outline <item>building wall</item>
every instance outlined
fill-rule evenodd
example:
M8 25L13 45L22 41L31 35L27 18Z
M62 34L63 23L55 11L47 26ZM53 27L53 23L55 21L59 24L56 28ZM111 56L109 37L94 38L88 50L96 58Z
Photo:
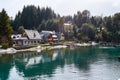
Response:
M64 23L64 33L69 32L67 31L72 32L73 32L73 25L69 23Z
M40 44L41 40L16 40L12 42L14 43L13 46L25 46L29 45Z

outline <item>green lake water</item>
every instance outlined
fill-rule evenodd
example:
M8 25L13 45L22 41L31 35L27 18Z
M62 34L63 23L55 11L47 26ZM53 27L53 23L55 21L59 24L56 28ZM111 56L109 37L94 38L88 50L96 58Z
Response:
M120 47L80 47L81 48L69 49L59 49L41 52L42 53L32 52L25 52L14 54L9 54L0 55L0 80L118 80L120 77L120 61L118 58L119 55L120 57Z

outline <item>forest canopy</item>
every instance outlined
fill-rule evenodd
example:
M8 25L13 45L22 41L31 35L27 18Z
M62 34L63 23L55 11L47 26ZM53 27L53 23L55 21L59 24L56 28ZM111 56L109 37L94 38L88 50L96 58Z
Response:
M78 11L74 16L69 15L67 16L60 16L60 15L55 13L50 7L45 7L47 8L42 7L42 8L38 6L39 7L37 7L33 5L27 5L29 6L24 6L23 10L18 12L14 20L11 20L11 26L13 26L14 31L17 32L18 32L20 26L22 26L26 29L37 29L39 31L44 30L48 30L52 31L61 32L62 29L61 29L66 22L71 22L73 25L74 26L73 31L73 37L74 37L78 39L84 39L85 36L86 38L87 36L88 40L92 40L101 41L101 40L109 42L120 42L120 13L115 13L114 15L110 16L104 16L106 17L100 16L92 16L92 15L89 10L83 10L82 12Z

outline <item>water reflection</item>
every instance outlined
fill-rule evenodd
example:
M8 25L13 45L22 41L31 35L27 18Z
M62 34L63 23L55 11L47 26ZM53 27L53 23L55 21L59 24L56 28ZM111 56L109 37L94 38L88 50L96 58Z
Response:
M107 73L110 71L114 73L114 71L119 74L119 72L117 72L120 69L117 67L120 67L119 61L117 57L118 56L120 56L120 49L100 49L96 47L92 47L88 48L78 48L70 50L71 49L59 49L47 51L47 52L45 51L41 53L33 52L27 52L19 53L12 55L2 55L0 58L0 80L25 80L23 79L29 80L33 79L37 80L38 79L43 80L41 79L48 80L55 80L59 78L63 79L61 80L67 80L63 78L70 78L70 80L74 79L74 77L77 77L79 79L88 80L95 80L100 77L110 77L112 74L109 74L110 76L107 75L103 76L105 75L100 76L99 74L102 73L102 74ZM103 67L103 72L99 71L101 70L101 67ZM113 80L112 77L111 80ZM102 79L97 79L100 80ZM110 80L109 78L108 80ZM115 66L116 65L118 66ZM105 71L107 72L104 72ZM93 78L94 76L94 79Z
M61 56L63 56L63 52L62 54L61 50L57 50L53 51L49 51L49 53L46 52L42 53L36 53L30 52L32 53L28 52L30 53L22 53L15 55L14 54L15 61L15 65L19 72L22 72L24 75L24 77L32 77L37 76L38 78L38 74L40 77L40 75L44 75L53 76L51 75L55 73L54 72L57 67L58 66L63 67L64 65L64 58Z
M7 54L3 55L0 57L0 80L7 80L7 79L9 76L9 72L13 65L12 62L13 62L12 57L11 55L5 55Z

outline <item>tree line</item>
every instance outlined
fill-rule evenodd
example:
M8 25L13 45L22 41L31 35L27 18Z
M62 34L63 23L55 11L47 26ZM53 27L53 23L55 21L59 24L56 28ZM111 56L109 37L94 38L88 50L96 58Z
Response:
M90 11L86 10L82 11L84 12L77 12L77 14L75 14L73 18L73 23L77 26L78 32L77 30L77 34L74 35L81 39L83 38L83 40L90 40L103 41L112 42L119 43L120 41L120 13L117 13L112 16L107 16L109 17L105 16L106 17L98 16L91 16Z
M20 26L24 26L25 29L38 29L40 31L42 29L48 29L49 27L45 26L48 24L50 24L50 28L51 26L50 30L53 26L54 27L56 22L55 21L54 19L56 19L60 17L57 13L56 15L55 13L52 9L48 7L44 8L40 8L39 6L37 7L33 6L35 5L32 5L28 6L24 6L23 10L22 11L21 13L20 10L13 21L12 19L12 24L10 25L12 25L14 30L17 31L19 27Z
M70 22L72 23L74 27L73 28L73 32L74 32L72 36L71 35L71 39L73 38L83 41L101 41L114 42L119 43L120 41L120 13L117 13L112 16L104 16L106 17L100 16L92 16L89 10L85 10L81 12L79 11L73 16L70 15L66 16L60 16L60 15L55 13L50 7L45 7L47 8L42 7L40 8L39 6L37 7L33 5L28 5L30 6L24 6L23 10L21 12L19 11L15 17L15 19L10 19L10 17L9 17L4 9L0 13L0 31L1 29L0 37L5 36L5 34L9 34L7 35L8 37L6 38L10 38L9 37L12 32L12 27L15 34L16 33L21 33L23 28L28 29L35 29L39 31L44 30L49 30L58 32L62 32L63 28L65 22ZM6 16L1 16L4 14ZM5 27L5 26L9 26L10 27ZM3 40L4 41L3 39L1 42L1 44ZM3 19L5 18L6 20ZM4 33L7 32L9 33Z

